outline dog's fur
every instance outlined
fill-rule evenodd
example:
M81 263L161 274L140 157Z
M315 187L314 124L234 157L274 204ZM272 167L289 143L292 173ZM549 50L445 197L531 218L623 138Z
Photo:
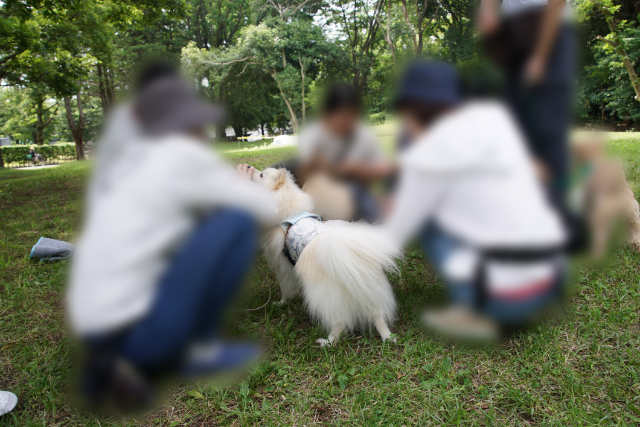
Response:
M391 287L384 271L396 270L395 259L400 256L401 250L393 246L370 225L333 221L330 228L316 236L303 251L295 267L290 262L283 253L285 233L279 225L268 232L263 242L264 251L270 265L276 270L282 293L281 303L285 303L301 290L305 304L313 318L322 324L330 332L327 339L321 338L316 341L322 346L333 343L343 332L374 325L384 342L392 336L388 326L394 317L396 304ZM263 172L255 171L252 176L253 181L271 193L279 209L278 224L301 213L314 211L313 198L301 190L295 183L290 173L285 170L269 168Z
M306 193L312 196L315 208L314 212L323 218L323 220L336 220L349 221L354 217L355 209L353 199L348 186L333 179L323 174L315 174L306 181L302 189Z
M640 207L638 202L635 198L632 190L626 179L622 163L619 159L611 159L606 156L604 139L593 136L575 142L572 147L574 162L580 165L591 165L592 172L582 184L583 202L581 203L592 235L591 244L591 253L594 258L600 258L604 256L608 247L612 229L616 220L624 220L628 228L628 240L630 244L636 251L640 251Z

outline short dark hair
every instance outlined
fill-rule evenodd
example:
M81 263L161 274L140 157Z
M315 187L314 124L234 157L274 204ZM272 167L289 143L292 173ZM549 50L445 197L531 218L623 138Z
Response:
M177 66L165 59L157 59L157 58L144 63L137 74L134 83L135 87L133 88L138 92L143 90L151 84L160 79L170 77L175 77L179 75L179 70Z
M401 103L397 106L397 110L407 112L413 116L421 126L425 127L432 124L446 112L450 110L454 106L445 104L434 104L416 101L409 101Z
M329 86L326 91L323 99L321 111L324 114L329 114L344 108L351 108L360 111L362 106L362 101L359 93L351 84L344 82L336 82Z

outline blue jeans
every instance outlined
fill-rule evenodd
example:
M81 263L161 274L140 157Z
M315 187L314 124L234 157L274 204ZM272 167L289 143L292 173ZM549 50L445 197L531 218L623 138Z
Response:
M457 251L466 247L465 243L448 233L440 227L434 224L429 224L420 237L420 243L430 261L436 270L444 279L452 304L471 306L477 306L479 287L477 276L465 281L451 280L444 272L444 267L449 257ZM565 273L560 271L554 285L544 292L527 298L515 300L508 300L490 295L478 309L485 315L492 318L502 325L512 325L528 321L551 303L561 297L562 288L565 281Z
M222 210L216 212L202 222L191 235L177 255L160 281L152 308L145 317L116 336L99 339L100 345L121 356L143 372L154 373L173 369L179 362L185 351L192 342L211 340L217 332L226 309L234 297L255 255L257 244L257 230L253 219L243 212L232 210Z
M370 223L374 223L378 218L380 209L377 201L366 186L355 182L350 184L352 196L355 208L355 211L353 219L355 221L362 219Z

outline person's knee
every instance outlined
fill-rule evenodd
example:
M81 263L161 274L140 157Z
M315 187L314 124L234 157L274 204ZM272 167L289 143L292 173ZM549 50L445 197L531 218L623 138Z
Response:
M226 209L220 212L224 222L233 235L235 239L242 239L251 242L257 242L258 232L256 221L251 215L244 211L236 209Z
M257 241L258 234L256 221L246 212L242 210L230 208L226 208L215 212L206 220L205 232L210 232L220 238L222 231L232 240L244 239L250 242Z

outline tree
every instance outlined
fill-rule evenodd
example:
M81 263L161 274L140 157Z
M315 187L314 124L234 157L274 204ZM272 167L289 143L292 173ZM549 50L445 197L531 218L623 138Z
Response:
M191 39L195 42L197 47L202 49L217 48L224 46L230 46L233 42L239 30L246 25L247 19L250 13L251 3L247 0L190 0L192 13L188 21L188 27L192 35Z
M236 70L235 76L242 76L249 67L258 67L272 78L289 115L290 122L295 133L299 132L300 125L297 112L302 110L304 115L306 111L304 98L305 90L310 80L319 69L318 64L324 58L331 56L331 50L320 28L311 22L302 20L285 24L273 19L256 26L249 26L243 29L236 45L232 47L212 50L198 49L193 43L183 50L183 64L195 75L202 74L204 70L208 70L219 76L216 80L221 84L228 80L230 69Z
M5 87L0 90L0 133L11 138L14 141L18 143L31 143L35 141L35 125L36 119L33 107L33 101L27 89L20 87Z
M577 12L582 21L582 35L587 48L581 59L582 63L578 68L580 85L577 100L577 106L582 119L589 122L596 121L603 125L622 121L629 125L633 121L640 120L640 104L637 97L637 75L635 67L640 57L640 4L626 0L614 2L582 1L578 3Z
M352 81L355 88L362 93L366 91L369 77L375 61L376 48L381 40L379 29L381 21L381 17L385 0L356 0L352 1L344 0L335 0L329 3L328 12L331 17L329 23L338 27L344 40L344 47L350 60L351 71L353 76Z
M441 3L437 1L423 0L415 0L411 8L408 7L407 0L401 0L402 4L402 12L405 21L410 30L411 38L414 48L415 56L421 56L424 44L423 40L426 29L430 27L433 22L437 20L441 11ZM412 17L410 16L411 10L415 11Z
M35 89L36 90L32 90L31 97L34 107L36 115L35 132L35 143L38 145L44 145L44 131L52 122L58 110L58 105L57 101L49 102L51 105L47 107L45 104L47 100L43 91ZM55 108L53 112L51 110Z
M64 102L67 121L72 134L76 150L76 156L77 160L84 160L83 136L85 123L82 102L82 98L80 92L75 96L78 109L78 121L75 120L71 105L71 98L67 95L64 96Z
M617 55L621 60L628 74L631 85L635 93L635 100L640 102L640 82L636 73L631 59L627 51L627 45L632 44L637 45L640 33L639 29L628 26L626 20L615 19L615 15L621 6L614 3L613 0L588 0L580 3L581 10L587 10L595 8L602 13L607 23L610 33L604 37L599 35L597 38L608 45L608 49L605 49L608 53Z

